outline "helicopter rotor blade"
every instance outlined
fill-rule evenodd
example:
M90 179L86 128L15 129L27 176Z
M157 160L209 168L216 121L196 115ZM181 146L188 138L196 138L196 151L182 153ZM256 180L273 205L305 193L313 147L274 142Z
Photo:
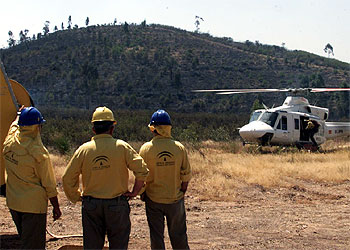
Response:
M204 90L206 89L202 89L200 90L192 90L192 92L199 93L211 92L214 93L223 95L232 94L251 93L255 93L274 92L283 92L286 90L276 89L210 89Z
M202 89L200 90L193 90L191 91L196 93L211 92L225 92L230 91L234 91L237 89L208 89L204 90Z
M215 92L219 93L224 92L241 93L245 93L262 92L273 92L280 91L280 89L202 89L198 90L193 90L191 91L196 93L211 92Z
M283 89L212 89L204 90L206 89L196 90L192 90L192 92L198 93L202 93L209 92L221 95L241 94L248 93L259 93L280 92L290 92L294 94L296 94L304 92L314 92L312 93L319 92L325 92L346 91L350 91L350 88L287 88Z
M259 93L276 92L282 92L285 90L275 89L233 89L235 90L225 91L221 91L215 94L225 95L232 94L252 93Z
M350 91L350 88L311 88L311 92L328 92L343 91Z

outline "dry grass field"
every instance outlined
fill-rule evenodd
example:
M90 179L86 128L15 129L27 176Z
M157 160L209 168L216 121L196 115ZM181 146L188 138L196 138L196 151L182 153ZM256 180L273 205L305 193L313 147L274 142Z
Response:
M197 192L201 196L205 195L208 200L213 200L230 201L234 200L238 190L241 185L258 185L264 188L276 188L280 187L287 188L295 185L298 180L312 181L322 183L341 183L350 179L350 145L333 143L325 145L325 153L313 153L306 151L296 151L285 149L285 150L266 148L271 151L263 151L259 153L252 153L248 150L236 154L228 153L220 149L220 145L207 141L201 150L201 154L193 151L191 155L191 160L196 183L201 183L195 186Z
M299 151L295 149L283 148L265 148L243 147L236 143L218 143L209 141L193 146L187 145L193 173L193 178L185 198L187 213L189 244L192 249L349 249L350 210L349 206L350 196L350 140L329 142L322 146L322 153L318 152ZM48 228L58 235L82 234L80 204L71 204L66 198L62 190L61 177L69 158L52 153L51 157L55 168L59 192L59 198L63 215L61 219L54 223L48 218ZM131 209L132 230L129 245L129 249L149 249L149 237L143 202L137 198L130 201ZM12 249L18 247L18 239L13 235L16 231L7 209L4 198L0 198L1 221L0 225L1 237L1 249ZM82 238L54 239L48 235L47 249L60 249L66 245L66 249L75 249L71 246L82 246ZM165 234L166 246L171 249L168 237ZM140 143L131 143L135 148L139 148Z

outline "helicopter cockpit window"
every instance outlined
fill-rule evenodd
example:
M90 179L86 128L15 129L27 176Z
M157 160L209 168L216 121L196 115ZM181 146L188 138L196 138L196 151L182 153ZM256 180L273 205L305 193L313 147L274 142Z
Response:
M249 123L253 121L259 120L258 119L262 112L260 111L254 111L251 115Z
M274 127L276 120L278 116L278 113L274 112L264 112L260 118L259 120L271 126L272 127Z

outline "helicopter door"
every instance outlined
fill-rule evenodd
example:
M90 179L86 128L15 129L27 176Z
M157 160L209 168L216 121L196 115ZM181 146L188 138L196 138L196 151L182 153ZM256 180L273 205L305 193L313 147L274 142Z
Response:
M303 116L300 116L300 141L309 141L309 135L306 130L307 122L308 118Z
M289 114L281 114L277 123L274 136L271 142L273 142L281 144L288 144L291 142L292 136L291 130L294 126L294 124L290 124L293 122L294 123L291 118L293 117L289 116L291 117L286 116Z
M292 134L293 134L292 137L292 141L295 142L299 141L301 137L301 129L302 129L300 116L298 115L293 115L294 125L293 123Z

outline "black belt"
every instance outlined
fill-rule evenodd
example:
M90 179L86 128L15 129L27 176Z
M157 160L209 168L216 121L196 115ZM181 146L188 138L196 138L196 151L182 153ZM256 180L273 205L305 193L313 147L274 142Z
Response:
M123 200L127 201L128 199L128 197L122 195L114 198L97 198L90 196L83 196L82 199L90 201L88 200L116 200L118 201Z

